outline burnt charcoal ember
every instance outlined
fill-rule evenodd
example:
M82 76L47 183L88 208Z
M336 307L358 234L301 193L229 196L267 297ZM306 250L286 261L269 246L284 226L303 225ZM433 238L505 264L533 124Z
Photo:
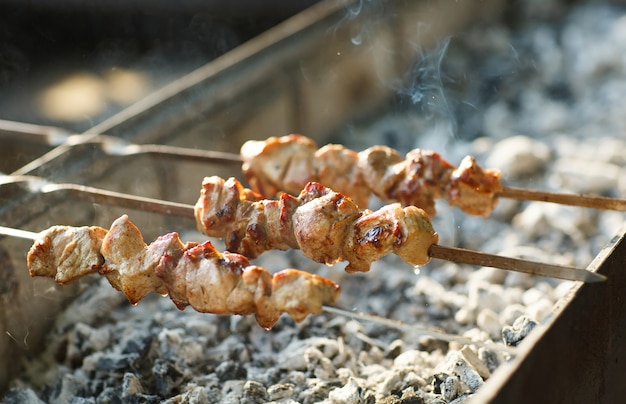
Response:
M177 366L162 359L156 359L153 368L154 383L156 392L163 397L171 396L174 391L175 393L184 380L184 374Z
M324 400L329 397L330 392L333 388L337 387L332 383L318 379L313 378L306 382L306 388L301 391L296 401L305 404L310 404L317 403Z
M537 322L533 320L526 316L520 316L513 324L512 326L507 326L503 328L502 332L502 336L504 343L510 346L515 346L519 345L526 336L537 326Z
M267 402L269 398L269 395L263 384L253 381L247 381L243 387L243 398L241 402L243 404L259 404Z
M103 372L113 372L120 371L131 368L133 363L139 356L136 354L126 354L112 353L108 353L105 355L101 356L97 362L96 367L96 371Z
M309 347L304 352L304 357L308 373L317 378L324 380L328 380L336 377L335 368L332 362L321 350L316 347Z
M455 376L449 376L441 383L440 388L441 393L444 399L449 402L455 399L458 395L461 390L461 383L459 377Z
M119 344L121 347L121 354L136 354L142 357L146 355L151 348L154 339L154 335L149 332L149 330L141 329L137 329L133 330L129 330L126 334L121 337Z
M31 404L44 404L44 401L40 400L37 394L32 389L28 388L10 388L3 398L3 402L6 404L22 404L26 403Z
M438 394L442 394L442 386L445 382L445 380L451 376L445 373L437 373L431 376L430 385L431 383L433 393Z
M267 390L269 397L270 401L285 400L291 398L294 392L294 385L290 383L281 383L279 384L275 384L270 386Z
M190 383L184 387L185 391L182 393L167 400L168 403L211 403L220 402L220 394L218 394L208 387L195 385L194 383ZM162 404L163 400L160 401Z
M76 366L80 364L85 356L102 350L110 344L111 336L110 330L106 329L97 329L86 324L82 323L77 323L68 335L66 358L68 362Z
M129 396L138 394L142 394L144 391L141 381L135 374L131 373L125 373L123 379L122 392L123 390L123 396Z
M67 374L57 381L50 396L50 402L57 403L69 403L77 397L83 397L86 392L87 379L77 375Z
M127 395L123 393L122 388L110 386L103 389L101 393L97 397L95 402L99 404L101 403L114 404L157 404L163 402L163 398L157 395L151 394L136 393Z
M247 375L247 371L245 367L241 364L235 361L231 360L227 360L218 365L215 371L219 379L223 381L245 379Z
M357 403L362 402L363 388L356 383L354 379L349 379L347 383L342 387L334 389L330 392L328 397L332 403Z
M504 361L503 356L500 352L492 349L480 348L478 351L478 356L480 360L484 363L487 368L491 373L495 371L500 365Z
M459 351L450 351L446 356L445 362L439 366L443 373L447 375L443 382L445 387L446 380L451 376L456 376L460 382L457 389L458 394L475 393L483 383L483 379L478 373L465 359ZM444 392L442 389L442 395Z

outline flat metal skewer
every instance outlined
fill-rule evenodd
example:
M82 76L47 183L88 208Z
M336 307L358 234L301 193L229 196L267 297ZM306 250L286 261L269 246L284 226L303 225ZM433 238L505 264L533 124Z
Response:
M239 154L166 145L148 144L140 145L131 143L119 138L103 135L73 135L63 129L52 127L0 120L0 131L12 135L27 136L33 140L46 143L52 146L64 144L71 146L89 143L100 147L105 154L113 156L128 156L144 154L174 159L210 163L240 165L243 161ZM527 189L518 187L504 186L501 192L497 193L498 197L518 200L535 201L606 210L626 211L626 199L599 196L583 194L576 194Z
M62 184L52 183L38 177L17 177L5 176L4 181L0 180L1 185L11 179L15 182L30 182L34 184L33 191L48 194L58 192L62 192L73 198L86 201L151 212L195 219L194 206L186 204L136 196L74 184ZM451 247L447 247L434 244L428 250L429 257L450 261L490 267L567 280L586 282L601 282L606 280L605 276L587 270L570 267L547 264L522 259L512 258L475 251Z

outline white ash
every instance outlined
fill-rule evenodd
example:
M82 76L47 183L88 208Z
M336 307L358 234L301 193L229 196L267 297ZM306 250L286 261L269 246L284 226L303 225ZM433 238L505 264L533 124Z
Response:
M283 317L270 332L259 328L252 317L217 316L177 310L169 300L152 295L133 307L104 281L97 283L58 318L45 353L26 362L26 371L15 380L3 402L96 403L118 402L327 403L463 403L511 356L504 348L522 343L525 336L549 317L556 302L566 294L573 283L487 268L478 268L436 261L415 272L393 255L380 261L367 274L347 275L340 264L331 268L310 263L297 252L264 254L257 263L273 270L293 266L320 273L342 284L342 294L337 305L493 344L469 346L420 337L382 325L325 314L308 317L301 325ZM449 104L456 122L434 122L413 110L388 114L370 125L341 133L336 140L358 150L382 142L402 150L433 145L455 165L465 153L501 168L507 185L573 192L596 192L611 196L626 197L626 119L626 65L622 56L626 47L626 9L598 4L573 6L556 24L555 20L567 9L564 1L529 2L521 15L534 20L518 24L516 31L504 26L477 27L452 43L440 69L452 80L446 89L457 104ZM434 223L441 236L441 243L552 263L585 267L624 222L624 214L544 204L502 200L490 218L472 218L438 203L439 214Z

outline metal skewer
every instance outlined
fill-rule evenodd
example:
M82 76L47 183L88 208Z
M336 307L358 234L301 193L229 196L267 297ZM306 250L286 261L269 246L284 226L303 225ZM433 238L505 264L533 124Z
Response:
M165 145L149 144L140 145L127 142L119 138L103 135L73 135L65 130L59 128L21 123L12 121L0 120L0 132L10 135L27 136L31 139L54 146L63 144L71 146L88 143L99 146L107 155L116 156L128 156L144 154L181 160L220 164L241 164L243 160L239 154L207 150L203 150ZM497 196L503 198L552 203L597 209L621 211L626 211L626 199L580 194L563 193L504 186Z
M450 342L456 342L464 344L473 344L478 346L491 347L497 349L505 349L511 353L515 352L515 348L505 347L492 343L485 343L467 338L445 333L440 331L412 325L371 314L361 312L351 311L336 307L324 305L322 309L327 312L355 319L374 322L406 332L411 332L419 336L430 337L439 340ZM39 233L2 226L0 226L0 234L30 240L35 240L39 237Z
M141 197L74 184L62 184L52 183L38 177L19 177L5 176L4 178L0 177L0 187L3 183L14 182L30 182L34 192L40 192L46 194L61 192L66 194L70 197L86 201L157 213L177 216L195 219L193 205L179 203L150 198ZM587 282L601 282L606 280L605 276L582 269L548 264L521 259L507 257L475 251L437 245L432 245L428 252L430 257L444 260L496 268L567 280ZM15 236L15 234L0 233Z

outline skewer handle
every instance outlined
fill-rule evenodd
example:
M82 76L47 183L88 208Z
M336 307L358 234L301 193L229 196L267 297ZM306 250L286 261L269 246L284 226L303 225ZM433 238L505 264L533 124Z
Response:
M607 210L626 211L626 199L613 198L600 196L577 194L571 194L534 190L507 186L497 194L501 197L520 200L526 200L555 203L567 205Z
M434 244L429 249L429 257L462 263L491 267L560 279L587 282L601 282L606 280L606 277L600 274L581 269L531 261L520 259L507 257L453 247L445 247Z

